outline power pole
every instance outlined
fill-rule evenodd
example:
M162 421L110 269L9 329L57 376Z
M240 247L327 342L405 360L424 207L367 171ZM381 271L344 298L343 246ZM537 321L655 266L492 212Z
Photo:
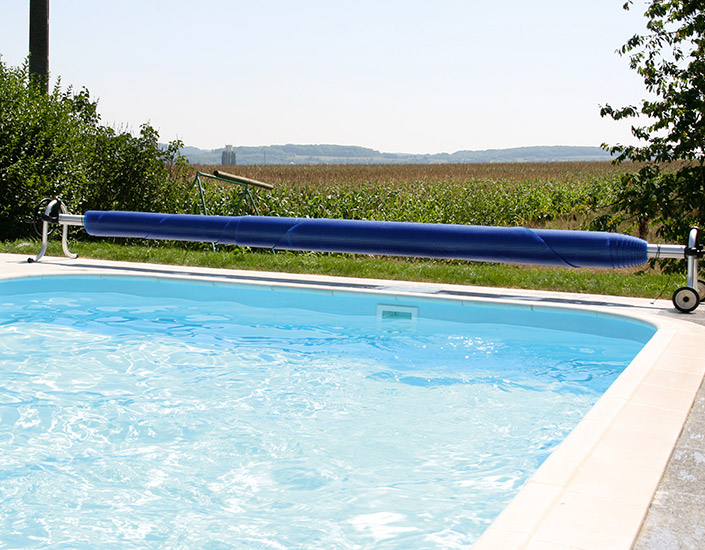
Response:
M29 52L29 66L30 78L43 88L48 93L49 78L49 0L30 0Z

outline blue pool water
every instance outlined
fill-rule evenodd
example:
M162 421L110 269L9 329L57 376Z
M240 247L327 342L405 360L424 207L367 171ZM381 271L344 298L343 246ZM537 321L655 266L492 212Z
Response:
M465 548L470 546L655 332L648 324L587 313L335 291L321 291L124 277L53 277L0 280L0 548Z

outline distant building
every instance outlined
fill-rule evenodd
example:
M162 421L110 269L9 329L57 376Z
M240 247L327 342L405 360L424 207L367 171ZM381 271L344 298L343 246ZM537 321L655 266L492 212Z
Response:
M221 164L227 166L232 166L236 165L236 153L234 150L232 145L226 145L224 150L221 156Z

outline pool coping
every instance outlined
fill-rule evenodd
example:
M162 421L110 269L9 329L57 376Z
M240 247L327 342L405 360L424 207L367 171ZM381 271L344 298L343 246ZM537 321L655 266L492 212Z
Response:
M631 549L638 536L645 517L705 375L705 328L691 321L702 316L676 314L670 301L455 285L175 266L95 260L46 257L39 263L29 264L25 255L0 254L0 278L64 275L142 275L274 286L287 286L344 291L350 290L390 295L438 298L586 310L635 318L655 325L659 330L566 439L553 452L483 535L473 546L473 550L540 549Z

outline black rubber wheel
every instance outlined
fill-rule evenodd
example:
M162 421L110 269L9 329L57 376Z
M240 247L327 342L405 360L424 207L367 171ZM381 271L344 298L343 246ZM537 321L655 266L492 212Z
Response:
M681 287L674 292L672 299L674 305L678 311L685 313L689 313L695 310L700 303L700 295L692 287L684 286L686 287Z
M42 237L42 233L43 223L42 217L48 205L54 199L46 198L42 199L35 209L32 220L33 227L36 233L40 237ZM48 228L48 235L51 235L56 229L57 225L51 223Z
M698 279L698 291L700 299L701 302L705 301L705 280L701 279Z

